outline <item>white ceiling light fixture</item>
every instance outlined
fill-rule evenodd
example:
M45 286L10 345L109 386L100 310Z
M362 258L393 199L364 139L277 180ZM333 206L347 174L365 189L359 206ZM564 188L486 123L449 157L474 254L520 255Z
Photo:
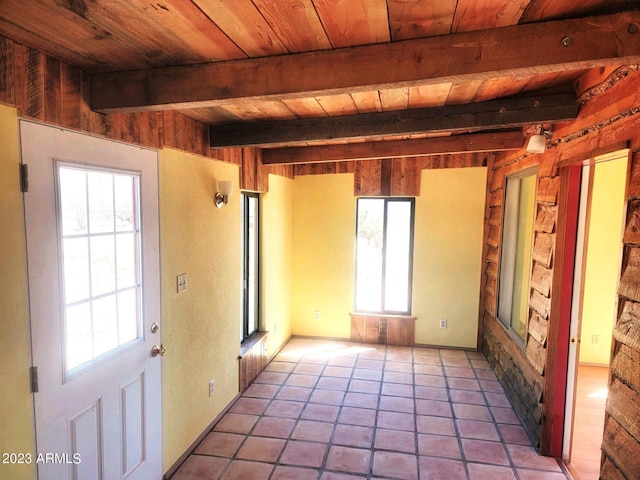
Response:
M527 153L544 153L546 150L546 146L547 136L551 132L545 132L542 126L537 126L538 133L531 136L529 139L526 149Z

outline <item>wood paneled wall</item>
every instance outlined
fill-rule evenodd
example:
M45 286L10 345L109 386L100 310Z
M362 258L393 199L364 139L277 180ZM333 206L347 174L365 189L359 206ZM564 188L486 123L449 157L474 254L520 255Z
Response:
M264 332L260 332L245 345L242 346L239 358L239 392L243 393L255 379L264 369L268 363L267 340L268 333Z
M620 478L620 472L627 478L636 478L640 470L640 236L638 232L640 197L640 127L638 127L634 144L635 149L631 157L630 176L627 191L627 210L625 230L623 235L624 251L621 277L619 285L619 312L613 334L614 338L611 368L611 378L606 410L601 478Z
M296 165L262 165L261 150L257 148L210 149L208 127L203 123L177 111L148 112L104 115L90 110L89 74L0 35L0 102L17 107L21 116L109 138L153 148L169 147L235 164L240 167L240 189L259 192L268 192L268 175L273 174L291 178L297 175L336 173L354 173L354 195L359 196L415 196L420 194L420 170L427 168L448 168L478 166L486 166L489 154L481 153L342 162Z
M63 127L151 148L169 147L240 165L240 188L253 191L268 191L268 173L293 178L293 166L264 166L261 161L259 149L253 148L212 150L209 145L209 134L207 126L201 122L176 111L149 112L105 115L91 111L90 104L89 75L84 72L0 35L0 102L17 108L21 117L34 119Z
M361 314L351 313L351 324L350 337L351 341L362 343L372 343L405 346L413 346L415 342L415 325L416 317L401 315L387 315Z
M485 264L481 296L481 345L525 425L532 440L543 452L549 448L553 390L551 371L559 371L555 367L558 338L560 294L554 279L562 274L558 265L559 246L558 223L564 213L560 185L561 167L590 160L597 153L629 145L632 151L627 192L627 212L619 296L619 314L615 328L612 355L612 373L606 415L601 478L635 478L640 469L640 315L640 178L640 74L635 69L629 69L612 84L610 77L597 79L607 87L585 100L576 121L563 125L554 132L551 146L544 155L529 155L522 151L509 154L498 154L495 161L489 163L488 182L488 206L485 224ZM509 336L496 317L497 284L500 252L503 192L506 176L534 165L538 167L537 209L530 285L529 318L526 348L522 349Z

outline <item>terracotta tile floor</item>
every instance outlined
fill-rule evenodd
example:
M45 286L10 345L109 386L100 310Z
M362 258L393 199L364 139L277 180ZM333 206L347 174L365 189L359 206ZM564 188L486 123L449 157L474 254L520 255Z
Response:
M322 480L379 479L563 480L567 478L555 459L537 456L501 387L482 354L447 349L397 347L293 338L230 409L173 476L172 480L230 479L253 480Z

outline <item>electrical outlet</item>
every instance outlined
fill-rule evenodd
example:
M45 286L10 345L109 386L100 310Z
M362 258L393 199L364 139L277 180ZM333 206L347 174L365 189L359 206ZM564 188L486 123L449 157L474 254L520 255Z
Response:
M215 385L215 381L213 378L209 383L209 397L212 397L214 393Z
M592 338L592 344L594 345L599 344L599 335L593 335Z
M446 329L447 327L447 319L443 318L441 318L440 321L440 329Z
M277 322L274 325L274 333L277 334L278 334L279 330L279 326Z
M315 321L320 320L320 311L315 311L314 314L314 319L317 320Z
M177 276L177 292L179 293L187 289L187 275L188 274L184 273Z

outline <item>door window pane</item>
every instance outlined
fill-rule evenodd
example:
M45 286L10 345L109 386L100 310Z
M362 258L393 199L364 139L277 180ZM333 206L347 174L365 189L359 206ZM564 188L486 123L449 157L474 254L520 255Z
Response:
M139 175L94 169L58 163L58 188L62 259L64 320L66 344L65 353L67 371L75 369L140 337L141 314L140 303L142 285L140 275L139 180Z
M64 235L82 234L88 231L86 180L86 172L81 170L73 169L64 169L59 171L60 190L61 192L60 199L62 214L62 229Z
M121 289L135 286L137 278L136 245L136 236L133 232L129 234L125 233L116 236L117 279L117 288Z
M115 214L116 231L121 232L133 232L135 228L135 197L136 191L134 178L126 175L116 175L114 178Z
M92 297L114 291L116 287L115 254L114 235L90 237L91 275Z
M97 299L93 301L93 332L94 356L98 356L117 348L118 344L118 326L117 315L116 294Z
M89 261L89 243L86 237L78 238L67 238L63 240L64 270L65 295L66 303L70 304L90 298L89 277L90 270Z
M114 212L113 189L113 176L99 172L90 172L86 175L88 176L89 208L89 228L91 234L109 232L114 230Z

